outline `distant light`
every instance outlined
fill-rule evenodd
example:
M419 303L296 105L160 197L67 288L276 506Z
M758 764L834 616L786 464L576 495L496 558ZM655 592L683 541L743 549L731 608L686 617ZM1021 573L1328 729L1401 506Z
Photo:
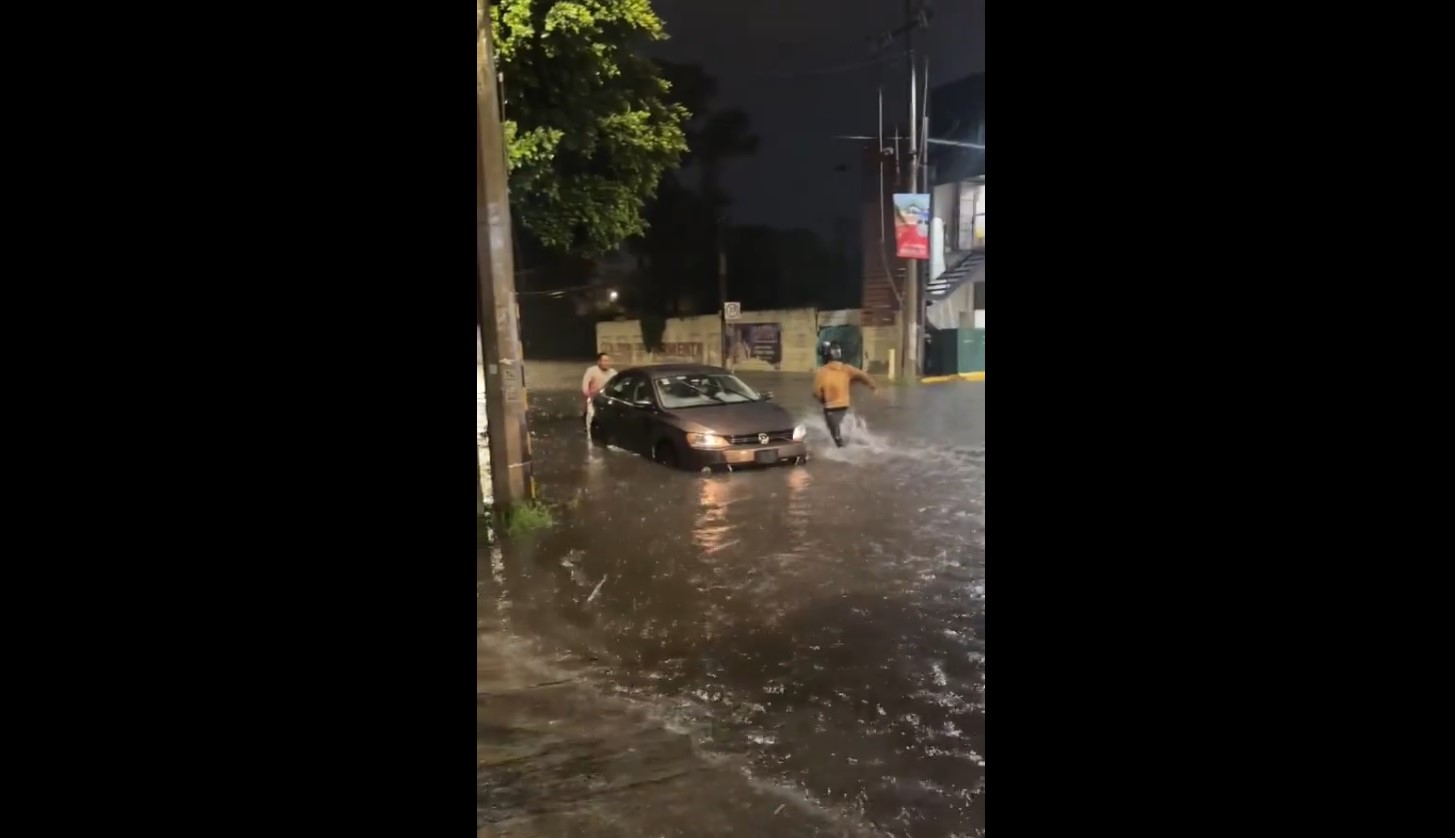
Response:
M615 302L618 298L618 292L612 290L609 294L609 301Z

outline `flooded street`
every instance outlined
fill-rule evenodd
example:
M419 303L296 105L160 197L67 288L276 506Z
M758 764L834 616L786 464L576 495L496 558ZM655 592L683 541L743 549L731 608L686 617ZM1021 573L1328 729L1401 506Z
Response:
M542 496L562 506L556 528L504 548L480 549L480 624L524 639L545 656L584 667L601 689L638 700L672 729L690 732L705 750L743 759L755 777L888 834L921 838L980 835L984 827L984 383L883 388L881 399L856 388L854 414L845 424L846 449L834 450L803 376L742 376L809 426L810 464L707 476L670 470L632 454L588 444L571 393L532 392L535 474Z

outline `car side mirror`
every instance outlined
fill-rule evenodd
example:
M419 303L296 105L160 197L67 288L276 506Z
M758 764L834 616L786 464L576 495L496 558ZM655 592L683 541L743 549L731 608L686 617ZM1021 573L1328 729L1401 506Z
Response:
M766 391L760 393L760 399L763 401L772 401L774 397L773 391Z
M649 400L643 400L634 402L635 406L645 409L651 409L654 407L653 403Z

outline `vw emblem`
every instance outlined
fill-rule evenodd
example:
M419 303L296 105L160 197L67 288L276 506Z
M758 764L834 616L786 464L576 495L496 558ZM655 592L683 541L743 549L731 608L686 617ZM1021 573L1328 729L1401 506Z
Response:
M760 433L758 436L758 440L760 444L767 444L769 440L768 434L764 433Z

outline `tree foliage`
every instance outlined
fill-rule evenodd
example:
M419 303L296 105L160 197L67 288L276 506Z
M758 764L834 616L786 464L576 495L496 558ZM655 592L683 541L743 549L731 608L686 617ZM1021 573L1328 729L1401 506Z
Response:
M845 281L851 271L844 254L843 241L835 249L816 232L806 229L778 229L757 225L741 225L733 228L728 238L728 271L734 299L740 300L748 308L760 308L811 306L830 308L853 306L854 283Z
M649 0L502 0L490 8L493 38L503 82L505 128L508 147L512 212L519 225L545 247L560 252L592 253L610 250L645 231L644 206L654 193L664 172L677 165L688 147L683 127L691 115L667 94L670 87L655 64L639 52L646 44L668 37Z
M685 128L688 150L682 161L684 166L697 165L699 172L699 193L703 199L720 211L731 201L719 184L722 165L731 159L750 155L757 151L760 140L750 129L748 114L738 109L711 109L711 103L718 93L716 81L699 66L658 60L662 73L671 85L671 98L686 108L690 116Z
M663 175L655 197L646 208L647 234L630 242L633 251L643 260L641 287L632 299L634 311L679 315L716 310L718 230L731 199L719 185L724 162L754 153L759 139L751 133L747 115L739 110L713 108L718 91L717 81L698 65L657 60L661 73L670 85L669 99L682 107L691 115L685 126L688 150L682 161L684 167L696 166L696 190L688 186L687 172L669 171Z

